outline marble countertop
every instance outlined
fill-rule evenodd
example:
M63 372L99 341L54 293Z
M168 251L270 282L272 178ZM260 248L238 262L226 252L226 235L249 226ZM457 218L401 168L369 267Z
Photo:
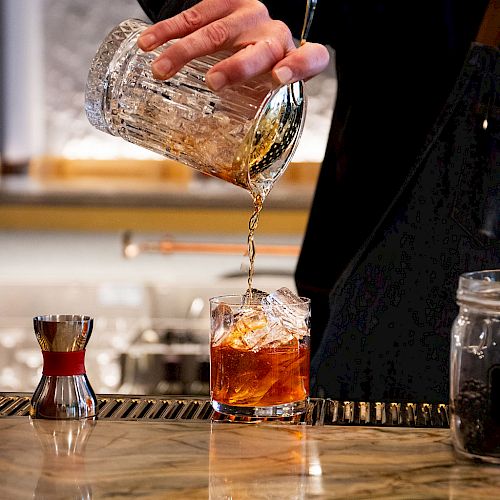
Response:
M27 417L0 418L0 498L13 499L40 498L60 499L77 498L204 499L280 499L337 498L444 499L497 498L500 490L500 467L459 461L453 453L448 429L392 428L349 426L328 427L271 423L250 424L213 422L71 421L32 420Z

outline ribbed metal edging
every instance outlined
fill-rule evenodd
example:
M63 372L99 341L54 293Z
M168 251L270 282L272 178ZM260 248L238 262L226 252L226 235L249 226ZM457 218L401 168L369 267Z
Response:
M397 426L404 427L440 427L445 428L449 426L448 413L448 406L444 404L410 403L371 403L312 398L305 413L300 416L280 419L285 422L313 425ZM103 395L98 397L98 419L112 420L171 421L213 421L251 422L257 419L233 417L215 413L208 398L145 396ZM28 416L29 412L31 393L0 393L0 417Z
M444 404L412 403L389 403L377 402L373 403L325 400L325 415L323 425L361 425L384 426L421 427L449 427L448 410L448 405Z

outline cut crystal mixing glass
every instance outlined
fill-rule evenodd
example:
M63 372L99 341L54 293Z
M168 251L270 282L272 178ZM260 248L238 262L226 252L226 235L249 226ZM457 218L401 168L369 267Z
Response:
M171 41L151 52L144 52L137 47L137 38L150 25L137 19L127 19L113 29L100 46L92 62L87 81L85 107L89 121L96 128L194 168L204 173L230 182L264 198L287 167L298 144L305 120L306 102L303 81L277 87L268 73L244 83L231 86L218 92L211 91L205 83L205 74L215 64L232 54L226 51L200 57L186 64L176 75L165 81L154 79L150 66L153 61Z

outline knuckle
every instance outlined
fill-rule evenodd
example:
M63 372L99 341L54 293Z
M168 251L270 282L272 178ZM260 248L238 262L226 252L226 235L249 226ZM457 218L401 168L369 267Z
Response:
M217 47L224 45L228 41L230 36L230 32L229 28L225 22L220 21L211 24L206 27L206 35L211 44Z
M234 61L231 65L230 71L224 72L229 76L229 80L232 82L241 81L245 80L249 78L253 75L252 70L252 64L246 64L242 61Z
M189 30L195 30L199 28L202 24L202 15L196 7L192 8L184 11L180 14L182 21Z
M268 17L269 16L269 12L265 4L260 1L253 3L251 7L252 7L254 13L259 19L264 17Z
M241 1L242 0L219 0L220 5L226 10L233 10L240 5Z
M281 43L276 43L271 41L267 41L265 45L270 56L271 60L275 62L280 60L284 57L285 53L285 51Z
M284 42L288 40L291 36L291 35L290 31L288 27L283 21L279 20L274 20L273 23L273 28L276 33L277 37L279 37L280 41Z

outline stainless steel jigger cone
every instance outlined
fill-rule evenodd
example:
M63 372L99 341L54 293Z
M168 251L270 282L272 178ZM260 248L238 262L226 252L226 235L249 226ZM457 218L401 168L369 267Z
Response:
M88 316L70 315L46 315L33 318L35 334L41 348L44 361L41 380L31 399L30 416L34 418L59 419L74 419L95 418L97 414L97 399L86 375L84 362L85 350L93 328L93 319Z

